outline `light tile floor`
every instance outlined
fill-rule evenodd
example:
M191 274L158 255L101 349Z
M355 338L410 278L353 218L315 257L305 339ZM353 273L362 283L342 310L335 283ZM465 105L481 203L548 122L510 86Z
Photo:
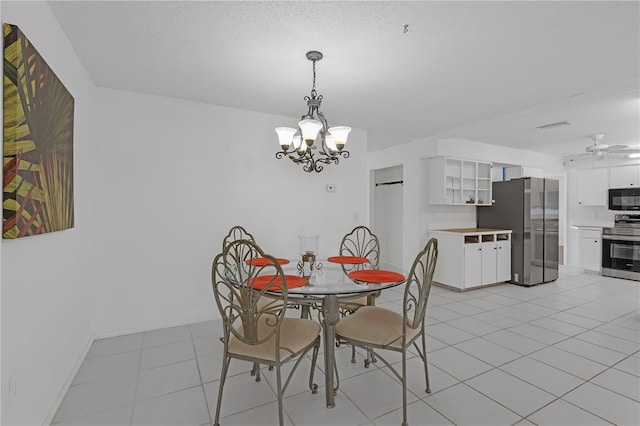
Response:
M409 424L510 425L636 425L640 424L640 283L588 274L564 268L558 281L529 288L508 284L460 293L433 286L427 310L428 352L432 394L426 395L422 366L415 353L408 361ZM95 341L53 420L56 425L206 425L214 418L222 357L221 322L211 321ZM342 380L334 409L325 408L322 365L317 368L316 381L321 387L315 396L306 388L310 361L303 361L284 397L285 423L297 425L398 425L401 421L401 387L381 361L365 370L361 352L357 364L350 363L350 348L342 347L335 352ZM224 391L221 423L225 425L277 425L277 411L273 372L263 369L263 380L257 384L249 374L250 363L233 360ZM376 304L390 309L401 310L402 288L384 291ZM395 363L401 358L391 355Z

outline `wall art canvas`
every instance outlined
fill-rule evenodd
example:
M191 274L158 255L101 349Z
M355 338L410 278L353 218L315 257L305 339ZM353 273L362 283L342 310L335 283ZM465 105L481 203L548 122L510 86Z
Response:
M74 228L73 150L74 99L22 31L15 25L3 24L4 41L3 180L3 238L12 239Z

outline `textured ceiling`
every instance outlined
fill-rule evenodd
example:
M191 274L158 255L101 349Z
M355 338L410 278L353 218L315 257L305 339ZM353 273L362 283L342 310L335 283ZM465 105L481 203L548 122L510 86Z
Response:
M331 125L347 125L369 130L371 150L431 135L457 137L557 154L579 151L589 144L588 135L605 132L609 144L640 145L640 2L572 2L249 2L125 1L73 2L53 1L50 6L96 85L161 95L299 118L307 110L303 98L311 89L311 63L304 58L307 50L321 50L326 57L317 64L317 91L325 97L322 108ZM543 132L534 127L565 119L573 125Z

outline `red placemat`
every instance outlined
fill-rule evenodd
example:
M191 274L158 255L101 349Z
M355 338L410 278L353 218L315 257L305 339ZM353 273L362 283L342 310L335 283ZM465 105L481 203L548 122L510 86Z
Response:
M267 285L277 285L282 286L282 281L280 276L272 275L262 275L250 280L249 281L249 286L252 286L254 289L261 290ZM307 279L296 275L285 275L286 287L289 288L294 288L303 286L307 284Z
M271 260L267 258L263 258L261 257L259 258L248 259L244 262L247 264L251 264L255 266L265 266L271 264ZM290 261L288 259L280 258L275 258L275 259L280 265L284 265L289 263Z
M343 264L360 264L367 263L368 259L363 257L355 256L332 256L334 257L329 257L327 260L331 262Z
M388 283L397 282L401 281L405 279L404 275L392 271L380 270L363 270L359 271L355 271L348 273L349 277L355 280L363 282L372 283Z

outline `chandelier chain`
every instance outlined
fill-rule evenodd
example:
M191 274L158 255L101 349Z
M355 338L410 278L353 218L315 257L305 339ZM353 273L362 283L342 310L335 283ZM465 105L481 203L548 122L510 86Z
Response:
M311 62L313 62L313 83L312 92L316 92L316 60L315 60Z

